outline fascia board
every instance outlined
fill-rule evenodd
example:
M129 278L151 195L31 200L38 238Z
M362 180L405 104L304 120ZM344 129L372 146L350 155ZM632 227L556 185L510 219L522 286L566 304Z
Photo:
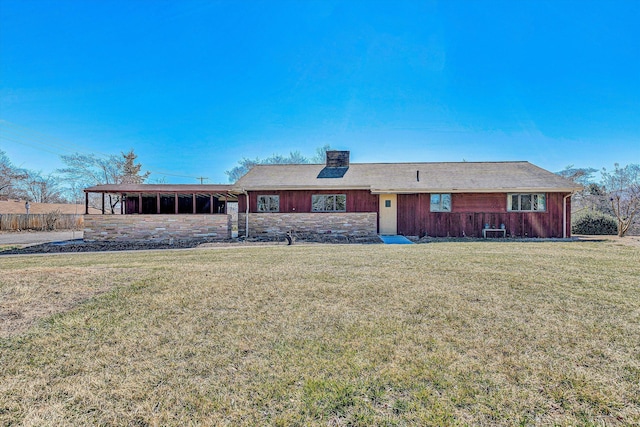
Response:
M286 186L258 186L244 187L240 188L236 187L232 190L235 192L250 191L284 191L303 190L314 191L337 190L370 190L370 186L345 186L341 185L325 186L293 186L290 185Z
M582 189L582 187L552 188L514 188L510 188L462 189L443 188L397 189L392 189L372 188L371 190L372 194L407 194L430 193L536 193L573 192Z

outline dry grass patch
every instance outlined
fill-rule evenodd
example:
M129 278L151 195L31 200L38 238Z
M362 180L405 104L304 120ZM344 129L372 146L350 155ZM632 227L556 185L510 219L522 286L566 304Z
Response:
M52 275L60 285L83 288L91 276L111 290L64 313L48 317L25 333L0 340L0 424L51 425L391 425L640 424L640 289L638 248L602 243L508 243L476 242L401 246L371 246L329 245L85 255L1 259L2 282L29 286L19 277L45 277L53 271L75 271L68 275Z
M5 338L24 331L36 321L47 316L63 312L90 298L107 291L118 285L127 284L131 281L131 270L118 268L111 265L107 267L93 266L89 264L62 263L54 262L48 257L37 257L30 259L22 257L9 262L0 261L3 273L0 282L0 338ZM141 274L144 269L136 270L136 275Z

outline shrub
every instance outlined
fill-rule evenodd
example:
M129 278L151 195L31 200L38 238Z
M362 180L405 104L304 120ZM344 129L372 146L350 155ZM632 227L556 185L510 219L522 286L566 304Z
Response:
M613 216L594 210L586 210L581 212L580 212L572 217L572 234L598 235L617 235L617 221Z
M48 212L46 215L45 220L45 230L50 231L52 231L56 229L56 224L59 219L60 219L61 215L61 211L57 208L56 210Z

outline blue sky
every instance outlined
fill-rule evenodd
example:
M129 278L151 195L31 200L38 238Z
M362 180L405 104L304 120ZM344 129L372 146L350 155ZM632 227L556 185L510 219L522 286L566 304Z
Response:
M66 1L0 0L0 147L17 166L49 172L61 166L58 155L72 152L114 154L133 148L152 177L173 183L196 182L195 177L209 177L209 183L227 181L225 174L241 157L263 157L297 150L309 156L321 145L350 150L352 162L528 160L553 172L572 164L578 167L612 168L613 163L640 163L640 1L634 1L278 1L177 1L143 0Z

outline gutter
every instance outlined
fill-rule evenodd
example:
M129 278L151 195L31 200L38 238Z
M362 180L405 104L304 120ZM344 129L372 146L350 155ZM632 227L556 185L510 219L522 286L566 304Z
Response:
M245 220L245 243L248 238L249 234L249 197L248 193L243 186L242 191L242 193L245 195L246 199Z
M563 197L563 238L567 239L567 199L572 197L575 192L576 191L572 191L571 193Z
M454 194L463 193L538 193L543 193L574 192L574 188L506 188L502 187L488 188L449 188L442 187L438 188L371 188L371 194L408 194L431 193L450 193Z

